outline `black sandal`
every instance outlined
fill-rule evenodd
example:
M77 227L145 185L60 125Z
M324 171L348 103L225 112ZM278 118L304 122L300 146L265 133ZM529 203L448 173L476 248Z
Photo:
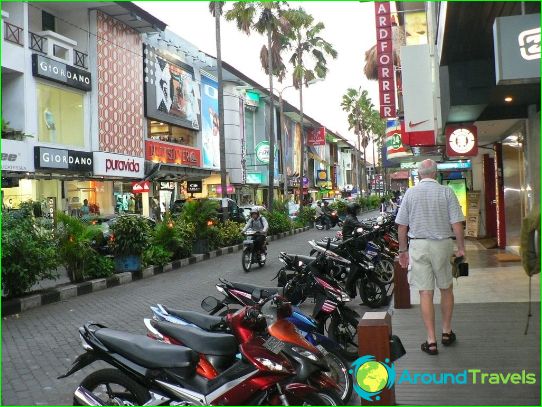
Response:
M444 346L449 346L455 342L456 340L456 335L451 329L450 333L442 333L442 341L441 341Z
M429 354L430 355L437 355L438 353L437 343L436 342L432 343L428 343L426 340L421 346L421 350L424 352Z

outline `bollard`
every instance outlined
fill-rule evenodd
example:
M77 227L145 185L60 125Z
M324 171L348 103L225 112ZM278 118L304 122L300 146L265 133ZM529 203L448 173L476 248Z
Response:
M404 309L411 308L410 291L410 287L408 282L407 273L407 269L402 267L399 263L398 257L396 256L394 264L394 309Z
M392 332L391 315L387 312L366 312L358 324L358 332L359 356L371 355L375 357L376 361L383 362L391 359L390 338ZM371 402L361 399L361 405L395 405L395 385L390 389L384 389L379 395L379 399Z

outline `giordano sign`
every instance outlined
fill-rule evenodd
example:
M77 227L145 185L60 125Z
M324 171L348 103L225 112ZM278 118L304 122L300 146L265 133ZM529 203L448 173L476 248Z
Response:
M50 80L75 88L85 91L91 91L91 75L89 72L37 54L32 54L32 67L33 75L42 78Z

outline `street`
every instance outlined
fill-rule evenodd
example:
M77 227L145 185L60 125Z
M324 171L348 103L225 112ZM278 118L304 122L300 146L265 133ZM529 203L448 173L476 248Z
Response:
M111 328L145 335L146 331L142 318L151 317L150 305L161 303L179 309L200 311L200 301L208 295L220 296L214 286L220 276L232 281L243 281L273 287L277 281L270 281L281 266L278 257L280 251L308 254L308 240L334 235L338 228L327 231L313 230L269 243L267 264L262 270L257 267L247 274L242 271L240 252L234 253L150 278L34 309L3 320L2 339L2 405L71 405L73 392L82 379L100 366L96 363L65 379L57 380L58 376L66 372L74 359L83 352L77 330L86 321L99 322ZM365 217L376 216L376 212L365 214ZM360 303L356 299L355 307Z

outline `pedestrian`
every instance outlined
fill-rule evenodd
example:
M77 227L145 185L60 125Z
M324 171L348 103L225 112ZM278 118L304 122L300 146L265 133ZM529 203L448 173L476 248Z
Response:
M384 197L382 199L381 197L380 206L380 211L381 213L385 213L387 208L386 201Z
M435 161L429 159L421 162L418 166L420 181L416 186L407 190L404 196L395 221L398 225L399 245L399 261L402 267L411 266L409 283L419 291L422 317L427 333L426 341L421 345L421 350L431 355L438 354L435 326L434 306L433 301L435 284L441 291L442 336L441 343L447 347L456 341L456 335L452 330L452 316L454 304L452 268L450 260L454 250L453 238L455 237L457 246L456 257L465 256L463 225L465 218L454 192L448 187L440 185L436 180L437 166ZM407 246L407 234L410 242Z
M129 199L128 206L128 212L133 214L134 212L135 214L135 210L136 204L135 197L132 195L131 194Z

